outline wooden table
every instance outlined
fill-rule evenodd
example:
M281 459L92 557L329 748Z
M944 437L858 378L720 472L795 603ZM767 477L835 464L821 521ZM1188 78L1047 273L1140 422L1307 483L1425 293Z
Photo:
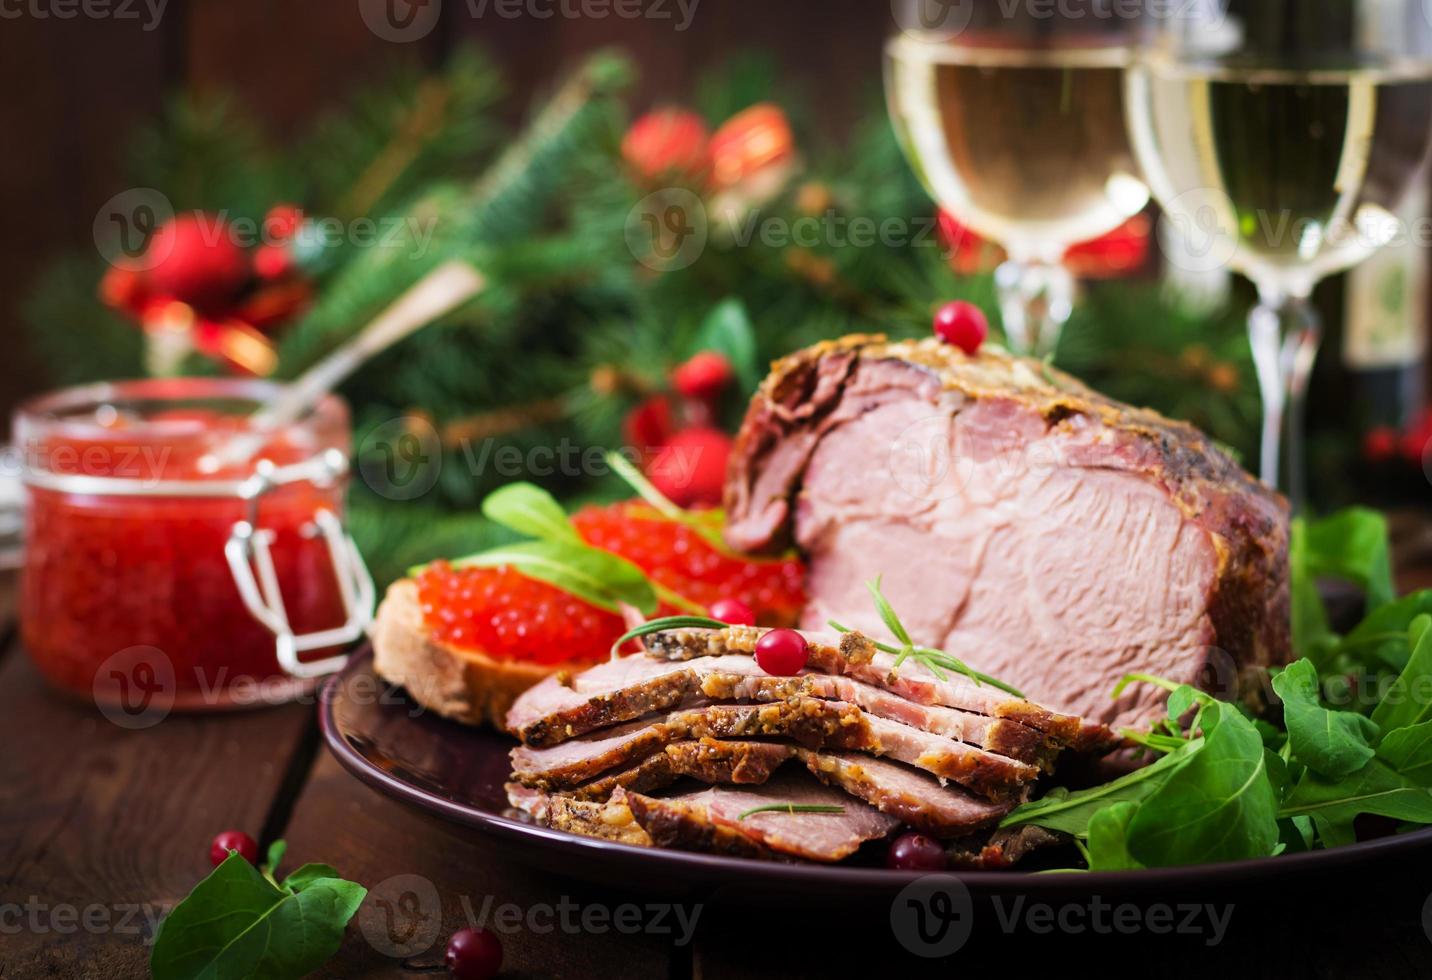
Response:
M532 871L506 854L500 844L421 815L372 792L339 769L319 743L312 706L296 705L229 715L171 716L149 729L129 732L106 721L92 706L67 700L46 688L11 634L0 663L0 979L144 977L154 916L180 898L208 871L208 845L216 831L239 827L267 841L284 836L293 862L323 861L371 888L369 899L322 977L422 977L412 967L439 962L445 938L485 907L512 906L517 917L566 903L575 930L551 930L545 918L528 918L503 935L507 976L732 978L757 976L954 975L968 966L1009 972L1078 965L1114 976L1410 977L1432 975L1432 904L1432 854L1364 874L1233 897L1227 934L1213 946L1209 935L1103 934L1002 930L993 915L977 910L975 938L946 961L917 960L892 941L888 905L843 902L838 895L772 904L743 894L686 894L680 899L689 915L700 902L693 942L678 945L671 935L618 932L609 918L627 904L643 909L654 899ZM431 939L433 947L404 961L395 944ZM1184 901L1188 896L1149 895L1139 906ZM11 607L0 590L0 611Z

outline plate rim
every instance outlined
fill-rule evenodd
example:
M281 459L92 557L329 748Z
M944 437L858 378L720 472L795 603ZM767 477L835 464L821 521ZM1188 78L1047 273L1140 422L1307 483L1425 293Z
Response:
M504 839L551 845L560 853L635 861L653 865L652 870L699 871L714 877L735 873L792 885L841 885L873 890L897 890L933 873L929 872L806 863L770 862L662 848L649 848L575 834L497 815L441 796L375 766L345 739L333 714L343 681L365 667L371 670L372 646L366 643L351 655L344 667L324 681L318 700L319 726L326 747L344 769L361 782L381 794L454 823L487 832ZM1415 831L1327 849L1227 862L1139 870L1046 872L952 870L934 873L955 877L970 888L984 891L1067 892L1075 882L1090 893L1105 890L1128 892L1173 885L1236 885L1250 880L1330 870L1432 846L1432 826ZM444 718L444 724L460 724Z

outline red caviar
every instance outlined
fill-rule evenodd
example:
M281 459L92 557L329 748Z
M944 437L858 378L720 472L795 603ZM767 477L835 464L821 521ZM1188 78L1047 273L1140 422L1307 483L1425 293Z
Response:
M792 625L805 603L803 562L796 558L761 560L734 555L717 549L691 527L665 518L645 503L633 501L604 507L586 506L571 518L582 538L592 545L620 555L638 566L658 583L706 608L723 599L738 599L755 611L758 623L767 626ZM677 611L665 607L663 615Z
M26 561L20 592L23 647L50 682L75 693L127 707L156 695L168 707L199 708L282 700L299 689L277 663L275 637L244 606L224 552L234 525L251 517L248 503L236 496L203 496L176 489L174 481L233 484L255 470L252 461L238 470L211 472L201 462L213 447L243 427L252 383L178 378L105 387L105 397L83 403L70 391L41 399L21 411L15 432L25 458L29 496ZM297 481L273 488L257 500L257 527L272 534L271 552L290 624L299 633L334 627L344 622L342 601L325 542L312 531L320 507L342 515L342 481L325 486ZM327 449L347 450L347 412L333 400L314 417L278 434L257 455L279 467L315 458ZM194 402L200 390L224 408L169 408L171 401ZM106 478L98 488L83 481L94 477Z
M527 577L506 566L491 568L455 568L446 562L434 562L418 574L419 597L427 627L435 640L455 647L480 651L490 656L554 664L570 660L595 661L608 657L611 645L626 631L622 617L591 605L547 583Z

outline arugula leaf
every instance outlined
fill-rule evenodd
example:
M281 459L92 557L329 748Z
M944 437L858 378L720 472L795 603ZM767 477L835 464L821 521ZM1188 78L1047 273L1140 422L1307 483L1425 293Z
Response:
M651 584L638 567L615 555L595 548L548 540L521 543L505 546L453 561L453 567L487 567L510 566L529 577L547 582L593 605L615 613L620 613L620 603L625 603L650 616L657 608L657 598Z
M548 492L529 482L516 482L491 492L482 502L481 511L490 520L524 535L540 539L564 541L580 544L582 540L572 525L560 503Z
M151 953L150 966L152 980L188 980L192 978L246 977L285 980L302 977L315 970L337 951L345 928L367 894L363 886L335 877L303 877L291 888L279 887L235 852L216 868L162 921Z
M1274 690L1283 703L1284 719L1294 755L1309 767L1329 777L1346 776L1361 768L1375 754L1371 744L1377 737L1379 729L1373 721L1356 712L1328 710L1321 705L1318 672L1310 660L1302 659L1290 665L1275 676L1272 682Z
M1153 794L1173 772L1177 770L1202 749L1203 739L1195 739L1144 767L1133 771L1110 782L1072 793L1061 787L1052 790L1042 798L1022 805L1011 812L999 824L1000 828L1030 824L1078 836L1087 836L1089 822L1096 813L1112 804L1123 802L1138 802Z
M1320 664L1325 664L1331 650L1338 641L1330 627L1326 610L1318 590L1306 521L1300 517L1291 521L1289 545L1291 617L1293 649L1298 656L1313 659Z
M1137 869L1143 867L1128 851L1127 842L1128 827L1140 805L1132 801L1122 801L1097 811L1089 820L1087 830L1086 856L1090 871L1109 871Z
M1432 787L1432 720L1417 725L1395 729L1384 736L1377 748L1377 757L1388 764L1400 776L1418 786Z
M1373 612L1338 642L1337 650L1355 662L1373 669L1379 668L1400 671L1406 666L1410 653L1408 634L1411 625L1419 616L1432 614L1432 590L1423 590L1386 605Z
M1306 572L1312 577L1336 577L1350 581L1365 590L1367 609L1373 611L1393 601L1396 595L1392 579L1388 525L1384 516L1375 510L1356 507L1343 510L1321 520L1306 523Z
M1279 813L1283 817L1311 816L1323 844L1330 847L1353 843L1355 839L1353 823L1358 815L1366 813L1425 824L1432 823L1432 792L1400 775L1381 759L1375 758L1358 773L1340 780L1329 780L1309 771L1284 802Z
M764 373L759 360L755 332L744 304L738 298L728 298L717 304L704 319L693 344L691 354L706 350L714 350L724 355L731 364L744 394L750 396L758 386Z
M1384 694L1372 714L1372 721L1385 731L1412 726L1432 718L1432 657L1432 618L1424 615L1414 619L1407 632L1409 645L1412 651L1403 670Z
M1229 705L1216 702L1203 708L1203 748L1175 770L1145 799L1126 830L1129 854L1146 866L1172 866L1267 856L1278 841L1277 815L1278 799L1268 776L1263 740L1251 722Z

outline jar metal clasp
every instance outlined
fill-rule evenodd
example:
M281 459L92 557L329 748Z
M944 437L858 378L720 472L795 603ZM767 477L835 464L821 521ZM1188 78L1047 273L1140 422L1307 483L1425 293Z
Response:
M349 655L340 654L309 662L299 660L300 653L353 643L362 638L372 621L376 598L375 584L358 549L337 515L323 507L314 513L314 526L327 546L346 618L342 626L297 635L290 624L270 548L274 534L258 526L258 499L281 484L307 479L322 487L345 476L349 462L344 454L333 449L305 463L279 469L262 460L254 474L239 487L239 495L249 503L249 519L236 522L225 545L225 555L241 598L249 613L275 636L278 664L292 678L311 679L335 672L345 665Z

